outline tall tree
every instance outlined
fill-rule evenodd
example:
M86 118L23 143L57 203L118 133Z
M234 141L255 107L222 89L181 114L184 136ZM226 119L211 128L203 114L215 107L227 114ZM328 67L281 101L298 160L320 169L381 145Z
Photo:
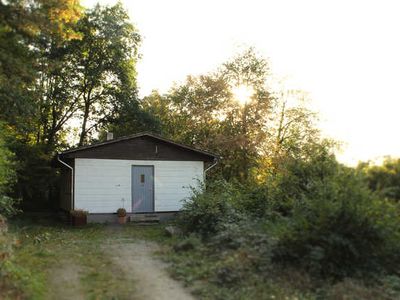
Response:
M140 41L140 37L120 3L111 7L97 6L90 10L83 10L77 0L12 0L4 1L0 0L0 120L12 127L13 138L6 141L8 145L16 155L19 164L18 179L14 195L24 198L26 204L35 199L45 202L51 198L55 175L50 165L50 160L58 148L68 146L67 133L70 126L79 123L79 145L87 143L95 133L112 125L126 132L133 126L137 128L144 122L151 122L151 117L142 111L137 99L136 76L135 64L138 58L137 50Z
M42 143L48 136L48 125L51 114L52 102L54 98L54 90L58 84L54 78L60 67L60 51L64 46L66 41L77 37L73 27L80 15L80 6L76 0L66 0L56 1L46 0L26 1L12 0L4 3L0 1L0 95L1 99L0 108L0 117L15 127L29 140L29 136L36 127L36 143Z
M189 76L184 84L175 86L167 93L163 95L154 92L143 100L143 104L146 110L160 119L162 126L162 132L166 135L186 143L213 151L221 155L222 159L217 167L225 178L236 178L242 181L246 181L251 173L261 173L260 166L264 169L274 156L280 157L285 155L300 156L304 154L305 145L309 145L314 139L319 141L319 134L314 125L314 114L308 110L300 103L305 94L300 91L279 93L271 88L269 83L272 77L267 60L257 54L254 49L250 48L222 65L215 72L195 77ZM288 94L297 101L288 101ZM249 95L239 95L244 91ZM248 99L240 99L244 96Z
M32 42L36 35L36 26L34 26L34 15L24 1L11 0L13 1L0 1L0 119L13 126L17 126L27 128L33 114L34 104L32 97L31 87L34 82L36 74L34 56L30 48Z
M78 24L79 31L83 38L72 43L73 52L72 63L76 71L76 84L80 95L79 110L79 117L81 122L78 146L87 143L92 132L100 129L108 123L121 105L137 101L136 74L135 67L138 57L138 48L140 41L140 36L134 26L130 23L128 15L119 2L116 6L108 7L101 7L97 5L94 9L88 11Z
M35 87L35 92L38 99L37 108L36 144L46 144L45 150L50 154L53 150L57 143L57 136L65 124L73 115L77 109L78 104L78 100L76 88L74 84L74 69L70 62L71 54L69 48L69 44L74 40L79 40L81 36L76 27L78 21L82 14L78 1L72 0L64 0L55 2L47 0L38 0L38 10L42 18L38 21L41 28L33 46L37 56L38 74Z
M7 135L7 147L15 153L18 163L17 182L12 195L23 198L28 202L35 198L46 202L49 198L49 188L53 178L49 163L52 153L42 145L45 140L47 126L50 113L51 93L47 88L55 68L53 66L58 64L58 58L54 55L55 49L62 48L66 41L75 37L73 27L79 15L79 4L72 0L35 0L31 1L11 0L9 1L0 1L0 121L5 122L5 126L12 135Z
M167 94L161 95L154 93L144 99L145 106L148 111L157 115L163 124L163 133L183 142L215 151L223 157L220 167L225 177L238 177L245 181L247 177L249 169L254 166L255 160L268 132L265 125L269 119L274 98L267 89L266 82L269 72L268 62L257 55L252 48L223 64L216 72L196 77L189 76L183 85L173 87ZM233 90L241 85L252 91L246 104L241 104Z

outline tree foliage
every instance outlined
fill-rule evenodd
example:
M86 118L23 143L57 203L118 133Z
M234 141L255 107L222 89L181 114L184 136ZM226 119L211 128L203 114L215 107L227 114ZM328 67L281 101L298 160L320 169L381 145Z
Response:
M15 154L20 167L17 173L18 178L14 193L17 197L22 197L25 204L32 202L32 207L39 206L31 201L40 201L45 206L49 206L49 201L56 196L55 184L56 175L49 164L55 152L66 147L74 146L76 136L78 145L82 145L94 139L105 130L126 127L121 132L125 133L143 128L145 126L128 127L143 123L151 128L157 122L142 110L137 98L136 75L136 66L140 36L120 3L113 6L96 6L89 10L82 8L78 1L72 0L55 1L45 0L23 1L0 1L0 120L12 128L13 135L7 146Z
M254 49L250 48L224 63L215 72L195 77L189 75L183 84L176 85L167 93L162 95L155 91L143 100L143 105L146 110L160 120L162 133L176 140L213 151L222 157L217 169L226 179L237 178L243 182L249 179L250 174L259 173L259 168L269 160L286 152L301 152L302 145L309 143L313 140L319 140L319 132L314 125L315 115L303 105L304 94L298 91L284 91L285 95L273 89L270 83L273 79L269 66L268 60L258 55ZM237 87L243 87L252 92L247 103L241 103L234 92ZM288 101L288 93L292 101Z
M189 76L184 84L174 86L165 96L155 92L144 99L144 107L161 120L163 134L179 141L214 151L221 155L223 159L219 167L226 178L239 177L244 180L247 176L247 170L253 167L259 152L264 146L264 142L269 133L266 124L271 116L271 111L274 100L273 96L266 86L266 81L269 74L268 61L259 57L253 49L250 49L225 63L215 72L197 77ZM254 92L249 103L242 107L235 97L232 89L241 85L245 85Z
M400 200L400 159L396 158L386 157L381 165L374 165L369 162L365 163L359 163L358 169L364 174L365 174L368 185L371 190L376 192L379 196L385 198L398 201Z
M83 35L82 39L74 41L71 46L73 52L72 63L74 68L77 72L76 76L77 88L80 92L79 115L81 122L78 146L86 143L94 129L100 129L111 120L122 106L137 103L136 78L135 68L140 37L133 25L129 21L128 15L119 3L115 6L102 8L98 5L92 10L88 11L78 24L79 32Z

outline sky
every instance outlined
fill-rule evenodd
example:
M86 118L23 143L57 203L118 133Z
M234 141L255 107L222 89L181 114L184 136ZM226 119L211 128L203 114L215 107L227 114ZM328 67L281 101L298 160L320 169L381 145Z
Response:
M122 2L143 39L140 51L142 57L137 67L138 75L139 93L143 96L155 89L165 93L175 82L180 83L189 75L203 74L212 71L222 63L249 46L253 46L260 54L269 59L274 77L284 78L288 88L297 88L308 92L312 100L310 106L319 113L320 119L319 125L324 135L342 141L342 149L338 154L339 160L353 166L360 160L374 160L386 155L400 156L400 41L399 37L400 21L400 2L383 0L376 1L340 0L331 1L325 0L199 0L126 0ZM102 4L114 4L117 0L82 0L82 6L89 7L98 2Z

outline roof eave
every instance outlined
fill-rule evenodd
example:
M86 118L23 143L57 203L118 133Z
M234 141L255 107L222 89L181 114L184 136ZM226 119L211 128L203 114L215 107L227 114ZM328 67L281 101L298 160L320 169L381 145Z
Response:
M144 132L142 133L134 134L127 136L95 144L64 151L59 154L60 155L66 155L84 150L111 144L119 142L126 140L137 138L143 136L148 136L174 145L185 149L205 155L211 157L215 160L219 160L220 158L219 156L213 153L202 150L197 149L186 145L181 144L171 140L165 138L153 133L148 132Z

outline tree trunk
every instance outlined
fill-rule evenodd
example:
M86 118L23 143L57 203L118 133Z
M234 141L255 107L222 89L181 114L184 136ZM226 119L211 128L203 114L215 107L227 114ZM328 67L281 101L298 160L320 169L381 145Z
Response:
M85 104L85 108L84 112L83 121L81 129L80 137L78 145L79 147L82 146L85 140L86 136L86 132L87 122L89 115L89 111L90 105L88 100Z

